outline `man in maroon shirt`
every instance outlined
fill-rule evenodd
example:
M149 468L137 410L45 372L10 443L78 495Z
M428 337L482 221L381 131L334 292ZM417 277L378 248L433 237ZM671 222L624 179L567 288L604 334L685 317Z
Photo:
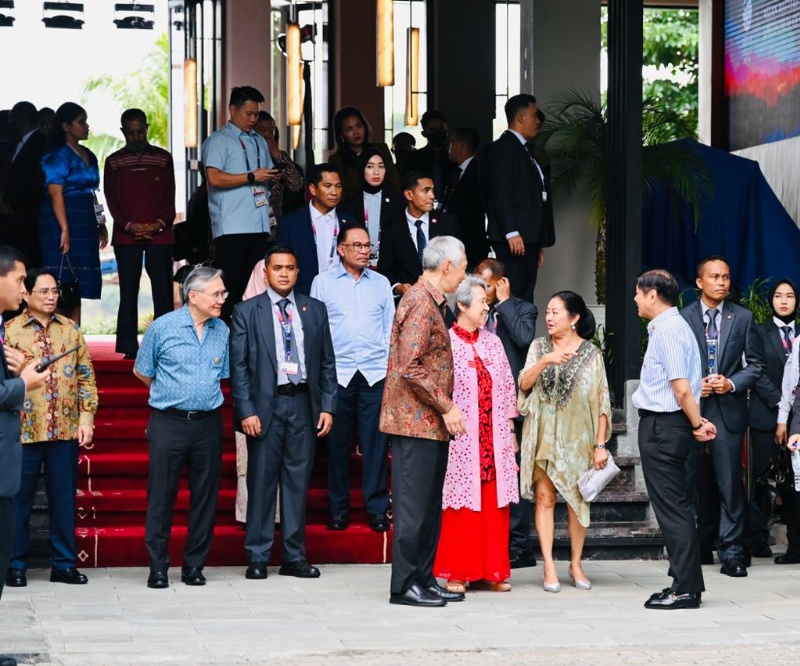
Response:
M126 142L126 146L106 158L104 174L104 191L109 211L114 221L112 241L118 266L120 298L117 322L116 351L131 359L135 358L138 350L138 295L143 261L151 282L155 318L173 310L172 275L172 252L174 241L172 227L175 215L175 184L173 160L169 152L148 143L147 136L148 125L145 113L139 109L128 109L121 116L121 129Z

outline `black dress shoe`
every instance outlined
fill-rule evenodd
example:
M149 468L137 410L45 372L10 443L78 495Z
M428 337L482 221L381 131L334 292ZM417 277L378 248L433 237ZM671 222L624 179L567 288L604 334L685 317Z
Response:
M245 576L247 579L256 580L266 579L268 577L267 564L266 562L252 562L246 571Z
M774 562L776 564L784 565L785 564L796 564L800 563L800 555L796 554L786 553L786 554L775 557Z
M0 666L17 666L17 660L11 657L0 656Z
M714 556L713 551L709 551L701 550L700 557L701 565L714 565Z
M5 586L10 587L27 587L27 582L25 570L16 568L9 568L6 575L5 582Z
M465 594L460 592L452 592L436 584L437 585L428 586L423 589L433 595L448 602L457 602L465 600Z
M182 567L181 581L187 585L192 586L202 586L206 584L206 579L203 574L201 569L196 567Z
M663 594L654 598L652 597L645 602L644 607L650 609L662 609L666 610L681 609L694 609L699 608L701 601L701 593L698 592L694 593L676 594L671 592L668 594Z
M126 360L136 360L137 356L136 352L132 353L127 353L123 355L123 359Z
M390 604L405 605L423 607L442 607L448 605L446 600L429 592L418 584L415 583L405 592L401 594L390 594Z
M770 558L773 554L771 549L768 545L764 544L751 548L750 553L752 557L761 558Z
M279 575L290 576L301 578L317 578L321 576L319 569L304 560L298 560L300 561L291 562L283 564L279 570Z
M373 531L380 532L385 532L389 530L389 522L385 514L376 514L370 516L368 522L369 526Z
M721 565L720 573L724 574L730 577L747 577L747 570L743 563L737 559L729 559L722 562Z
M327 529L331 531L342 531L347 529L348 525L348 518L345 514L341 516L331 516L328 522Z
M521 550L514 550L510 551L510 569L518 569L536 566L536 562L535 557L532 552Z
M674 593L671 587L667 587L659 592L653 593L650 597L651 600L656 599L661 599Z
M82 585L88 583L88 578L83 574L79 572L76 568L72 567L73 568L59 569L51 569L50 581L76 585Z
M169 583L167 573L162 571L151 571L148 577L147 584L147 588L159 589L169 588Z

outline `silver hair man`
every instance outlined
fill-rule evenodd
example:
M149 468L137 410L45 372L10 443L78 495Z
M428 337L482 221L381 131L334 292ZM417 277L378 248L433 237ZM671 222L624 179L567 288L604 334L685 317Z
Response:
M423 252L422 263L423 270L432 271L438 270L448 260L455 265L459 264L465 255L465 247L463 243L455 237L449 236L438 236L431 239L427 244Z
M223 271L217 268L206 266L197 266L188 274L181 287L181 292L184 304L188 301L188 296L191 291L201 291L204 285L223 276Z

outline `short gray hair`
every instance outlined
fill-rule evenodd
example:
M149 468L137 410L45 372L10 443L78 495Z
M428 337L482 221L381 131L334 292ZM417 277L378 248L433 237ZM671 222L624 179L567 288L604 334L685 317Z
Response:
M465 255L465 247L463 243L455 237L449 236L438 236L431 239L427 244L423 252L422 263L423 270L436 271L448 260L455 265L459 263Z
M208 266L199 265L192 270L187 276L182 285L182 295L184 303L188 302L189 294L192 291L201 291L201 287L210 282L219 278L223 277L223 270Z
M467 276L461 282L453 294L447 299L452 301L451 306L457 317L460 312L458 305L468 308L472 305L473 299L473 287L480 287L486 291L488 290L488 285L483 279L473 276Z

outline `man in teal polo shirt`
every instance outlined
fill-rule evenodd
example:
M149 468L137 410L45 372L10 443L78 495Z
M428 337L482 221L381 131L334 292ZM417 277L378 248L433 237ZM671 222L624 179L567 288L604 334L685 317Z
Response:
M216 252L216 265L224 271L226 287L230 295L223 307L221 318L229 322L234 305L240 302L251 272L256 263L263 258L267 247L270 224L269 184L282 177L282 171L275 169L266 140L253 131L264 96L256 89L249 86L232 88L229 104L230 120L205 141L202 150L208 188L209 210Z

